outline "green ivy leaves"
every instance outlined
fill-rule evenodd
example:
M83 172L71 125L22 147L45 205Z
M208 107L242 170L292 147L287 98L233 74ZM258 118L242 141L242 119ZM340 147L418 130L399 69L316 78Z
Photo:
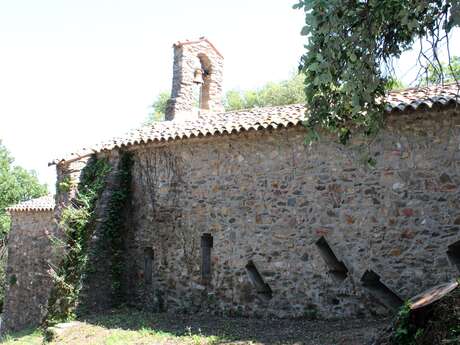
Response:
M60 224L64 232L65 237L63 241L58 240L57 244L65 248L65 256L53 275L55 285L50 297L48 313L46 323L51 324L71 319L74 317L82 285L83 276L92 270L88 267L89 255L89 241L94 231L94 225L95 209L101 195L107 186L107 177L113 168L106 159L99 159L92 157L82 171L75 198L63 211ZM102 252L95 248L95 255L110 255L110 266L109 271L112 282L112 298L115 303L121 301L121 282L123 271L123 243L124 208L130 196L131 178L132 154L122 152L116 172L116 183L111 186L110 195L101 226L102 240ZM71 181L65 178L66 182ZM68 192L68 190L59 192Z
M106 159L97 159L93 156L82 171L75 198L62 212L60 224L65 236L63 240L55 239L57 245L61 246L65 253L61 262L55 270L51 272L54 282L54 286L48 304L48 313L45 322L51 324L72 319L74 315L82 285L82 278L88 264L88 242L92 232L89 227L94 216L94 210L99 197L105 188L107 176L111 170L111 166ZM68 189L60 190L61 193L70 191L72 185L69 179L64 178L63 182Z
M123 302L122 284L123 266L124 239L123 234L125 218L125 207L130 197L131 183L131 169L134 162L130 153L122 153L119 163L117 174L117 188L112 190L105 217L102 227L103 243L107 248L111 259L110 261L111 289L112 300L115 307Z

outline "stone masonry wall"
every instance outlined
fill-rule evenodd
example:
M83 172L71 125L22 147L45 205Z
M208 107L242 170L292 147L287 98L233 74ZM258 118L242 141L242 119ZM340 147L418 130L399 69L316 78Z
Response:
M52 280L48 270L51 264L56 264L59 255L58 251L52 243L52 238L57 235L57 228L54 221L53 211L30 211L26 212L11 212L12 224L8 242L8 265L6 278L7 286L2 327L2 333L6 331L15 331L37 326L41 323L46 313L47 302L52 284Z
M130 239L127 243L126 286L131 303L153 310L209 311L249 315L273 315L282 317L317 316L328 318L387 313L400 302L436 284L458 276L457 268L447 255L448 246L460 240L460 115L453 111L427 113L422 112L389 117L385 129L369 145L366 140L354 139L350 145L344 146L327 137L309 147L304 144L305 132L299 127L282 130L251 132L245 134L180 141L164 145L136 146L134 150L132 215L128 226ZM201 277L202 234L212 234L211 277Z

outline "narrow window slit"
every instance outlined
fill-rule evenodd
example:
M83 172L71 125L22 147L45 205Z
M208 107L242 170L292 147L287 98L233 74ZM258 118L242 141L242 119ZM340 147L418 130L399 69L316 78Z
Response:
M458 241L448 246L447 254L451 262L456 266L458 271L460 272L460 241Z
M211 234L202 234L201 241L201 272L202 278L205 283L209 281L210 280L212 276L211 263L211 252L213 245L213 238Z
M153 266L154 252L152 248L148 247L144 249L144 280L146 285L150 285L152 284Z
M263 278L260 274L253 262L254 261L249 261L245 268L248 274L249 279L252 285L253 285L257 292L259 294L264 298L268 300L272 298L273 294L271 289L269 285L265 282Z
M315 243L318 249L321 256L324 260L329 269L329 273L337 280L341 281L345 280L348 274L348 270L344 263L337 258L332 249L324 237L322 237Z
M403 300L380 280L380 276L371 270L367 270L363 275L361 279L362 284L366 288L377 298L384 304L388 307L395 309L399 307L403 304Z

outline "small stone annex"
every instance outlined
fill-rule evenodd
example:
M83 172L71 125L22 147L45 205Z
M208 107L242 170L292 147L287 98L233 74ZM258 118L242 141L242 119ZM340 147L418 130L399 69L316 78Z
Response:
M120 137L55 160L58 183L70 181L77 186L82 171L91 157L107 158L113 168L107 178L107 186L96 206L97 220L89 247L96 248L101 238L100 222L116 184L118 162L123 152L129 152L133 158L130 199L123 211L123 267L121 283L124 301L128 305L154 311L222 313L249 316L341 318L388 314L404 300L432 286L458 277L460 267L460 98L455 85L410 89L388 93L384 127L376 138L355 137L346 147L325 133L319 141L305 145L304 105L293 105L224 112L222 103L223 57L206 38L175 43L172 90L165 121L146 126ZM59 235L58 219L75 193L74 189L57 192L54 210L49 206L39 209L20 205L10 209L13 219L8 267L9 282L3 328L15 330L41 322L50 285L45 262L55 262L49 234ZM90 255L91 269L85 276L80 304L92 312L112 307L110 256Z
M8 258L6 274L6 281L8 285L6 292L4 307L4 316L2 322L2 330L18 330L36 326L45 315L48 295L52 285L52 279L48 273L49 265L58 261L58 256L52 245L52 238L57 235L57 227L54 220L54 209L55 205L53 196L50 195L24 202L7 209L11 216L12 224L8 239Z

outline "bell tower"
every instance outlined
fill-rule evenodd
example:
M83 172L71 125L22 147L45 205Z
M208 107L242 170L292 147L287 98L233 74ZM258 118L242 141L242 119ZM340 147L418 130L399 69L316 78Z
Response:
M199 39L194 41L181 41L174 44L173 80L172 85L171 98L168 100L165 117L166 120L184 120L193 119L206 112L216 112L223 111L222 96L223 64L223 57L215 47L204 36Z

